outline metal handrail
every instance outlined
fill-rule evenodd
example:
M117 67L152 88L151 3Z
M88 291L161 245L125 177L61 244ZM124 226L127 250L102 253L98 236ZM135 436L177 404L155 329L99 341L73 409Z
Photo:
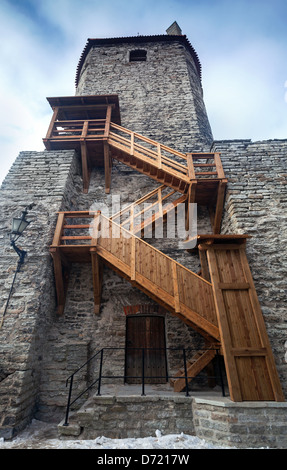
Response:
M70 380L70 384L64 425L62 426L69 426L69 414L71 406L81 397L96 384L98 384L97 395L100 396L102 379L125 379L130 378L137 379L141 379L142 385L142 391L141 396L145 396L145 380L151 378L179 379L178 376L171 376L167 374L164 376L147 376L144 374L145 356L145 350L165 350L182 351L183 355L184 375L180 377L181 379L185 379L185 387L186 397L190 396L188 389L188 379L194 376L187 376L187 368L186 351L202 351L215 350L218 362L219 376L222 392L222 396L225 396L224 384L219 358L219 350L215 348L144 348L140 347L136 348L124 347L105 347L98 351L92 356L72 374L66 379L66 388ZM102 374L104 351L107 350L142 350L142 372L141 376L133 376L121 375L107 376ZM79 371L93 360L93 359L100 355L100 364L98 378L91 384L74 399L71 401L74 377Z

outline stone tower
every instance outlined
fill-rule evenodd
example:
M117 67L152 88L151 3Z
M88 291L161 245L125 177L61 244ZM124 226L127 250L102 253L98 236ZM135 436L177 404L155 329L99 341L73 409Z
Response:
M213 138L203 99L203 93L201 81L201 66L196 52L185 35L179 34L180 30L175 28L165 35L99 39L89 39L84 49L78 66L76 78L76 95L92 95L117 94L119 97L122 125L127 128L170 146L182 152L197 151L209 151Z

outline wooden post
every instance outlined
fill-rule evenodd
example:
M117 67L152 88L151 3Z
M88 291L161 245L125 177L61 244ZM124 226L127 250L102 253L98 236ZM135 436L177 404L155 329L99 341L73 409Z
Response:
M104 138L108 138L110 129L111 117L112 109L112 105L108 105L107 107L106 118L104 134Z
M64 222L65 216L66 215L62 212L58 214L58 217L55 231L52 244L52 247L56 247L60 245L61 243L61 235L62 237Z
M158 164L158 168L161 169L162 167L161 151L161 147L160 143L157 143L157 152Z
M84 121L84 124L82 130L81 139L85 139L87 135L89 123L89 121Z
M223 179L225 178L225 176L222 164L219 153L215 153L214 156L214 160L216 167L217 174L218 178Z
M134 151L134 132L131 132L131 138L130 151L130 155L133 155Z
M240 385L237 369L234 356L231 353L232 344L230 338L230 333L227 315L225 308L225 303L223 297L222 291L217 287L220 280L215 254L213 249L207 249L207 255L212 283L219 326L221 341L225 359L226 371L228 381L231 400L239 402L243 400Z
M179 290L178 286L177 267L177 263L173 261L172 266L173 283L174 297L174 308L176 313L180 313L180 309Z
M186 203L187 204L186 211L186 222L185 227L187 232L190 232L191 230L190 224L190 220L192 217L194 207L190 205L195 203L196 189L197 185L197 181L192 181L189 187L188 191L188 195Z
M53 113L53 115L50 122L46 136L45 140L44 138L43 140L47 149L50 149L51 147L49 141L50 138L51 140L53 133L54 125L58 115L59 107L55 107Z
M137 237L133 236L131 238L131 281L135 281L136 277L136 238Z
M219 185L218 187L216 205L215 212L214 216L211 216L211 220L213 227L213 233L215 234L219 234L220 232L222 216L224 204L225 192L227 181L226 179L219 181Z
M196 179L194 167L193 162L192 153L188 153L187 156L188 174L189 178L192 179Z

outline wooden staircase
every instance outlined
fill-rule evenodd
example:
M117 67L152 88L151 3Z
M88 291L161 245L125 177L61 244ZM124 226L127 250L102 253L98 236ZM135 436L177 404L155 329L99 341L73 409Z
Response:
M186 372L184 368L182 368L176 373L174 378L170 379L170 382L174 388L174 392L180 392L185 389L186 385L186 380L185 378L187 373L187 382L189 383L194 378L213 360L216 355L216 349L210 349L208 350L198 351L190 358L192 359L187 360L186 367Z
M110 193L112 163L114 159L157 181L161 186L108 219L99 212L60 212L50 252L53 258L59 314L64 311L68 272L72 262L88 262L92 265L94 289L95 314L100 312L102 269L103 262L129 282L201 334L209 343L221 346L224 357L231 400L235 401L250 400L268 400L285 401L245 252L246 235L219 235L227 180L224 175L219 153L192 153L184 154L122 127L120 121L117 97L113 95L50 99L55 111L44 142L47 149L77 148L81 156L84 193L89 191L89 173L92 167L102 165L105 169L105 192ZM207 206L211 214L213 234L197 237L203 277L197 275L139 238L145 229L164 217L180 203L186 203L188 209L191 203ZM192 378L214 358L212 350L190 359L188 373ZM155 213L139 222L138 216L147 213L139 206L149 200ZM174 384L177 390L182 386L183 379L180 372Z
M62 268L68 267L72 262L92 262L94 283L95 312L99 312L101 287L100 277L101 261L165 308L180 318L210 341L219 341L219 334L211 283L186 268L108 218L97 212L93 214L86 212L63 212L59 213L54 239L50 249L54 261L56 276L56 288L58 296L58 305L59 313L63 313L65 301L65 279ZM73 229L79 234L74 235ZM90 223L93 219L92 228Z
M178 205L187 202L187 194L181 194L164 185L162 185L157 188L146 195L121 210L115 214L111 216L111 220L117 223L132 233L140 237L148 234L150 229L158 222L164 220L170 212L177 208Z

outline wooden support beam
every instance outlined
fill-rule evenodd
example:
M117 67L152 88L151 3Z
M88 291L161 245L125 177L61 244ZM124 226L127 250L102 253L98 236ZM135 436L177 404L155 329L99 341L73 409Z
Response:
M67 285L67 279L63 272L63 268L61 258L60 249L56 247L51 247L50 252L53 259L54 271L55 282L57 301L57 306L58 314L61 315L64 313L65 302Z
M52 247L56 247L60 245L61 243L61 239L63 232L64 223L65 213L62 212L58 214L58 217L56 227L54 234L52 245Z
M187 161L188 171L188 175L190 179L194 179L196 178L195 173L194 167L192 154L190 153L191 154L187 154Z
M98 242L98 239L100 235L101 217L101 212L99 209L94 215L92 225L92 231L91 246L96 247Z
M161 151L161 147L160 143L157 143L157 154L158 168L161 169L162 167L162 162Z
M206 251L202 250L198 250L201 266L201 274L203 278L209 282L211 282L210 279L210 277L208 265L206 254Z
M106 116L105 128L104 133L104 137L107 138L109 138L108 137L110 130L111 117L112 111L112 105L108 105L107 107Z
M228 378L229 388L231 400L239 402L243 400L238 373L234 356L230 352L233 346L231 340L230 328L224 300L222 290L218 288L218 284L220 281L220 275L218 269L217 261L213 249L209 249L207 252L210 273L212 281L212 285L214 294L219 328L222 347L224 353L227 378Z
M218 187L216 204L214 218L211 222L212 222L213 228L213 232L214 234L218 234L220 233L221 225L223 210L224 206L225 192L227 181L228 180L221 180Z
M192 181L190 185L189 184L188 195L186 202L186 231L191 233L192 229L190 222L194 221L193 220L194 207L193 205L195 202L196 195L197 181Z
M48 130L46 136L45 140L44 138L43 140L47 149L49 149L51 148L49 140L52 136L55 122L57 118L59 110L59 107L55 107L53 111L53 113Z
M109 150L109 146L106 141L105 143L104 141L104 156L105 176L105 193L108 194L110 193L111 179L112 163Z
M130 266L131 271L129 272L131 272L130 277L131 275L131 281L135 281L136 279L136 238L137 237L133 236L131 238L131 268Z
M177 269L177 265L175 261L173 264L172 262L172 267L173 283L174 301L174 309L176 313L180 313L180 306L179 291L178 282Z

